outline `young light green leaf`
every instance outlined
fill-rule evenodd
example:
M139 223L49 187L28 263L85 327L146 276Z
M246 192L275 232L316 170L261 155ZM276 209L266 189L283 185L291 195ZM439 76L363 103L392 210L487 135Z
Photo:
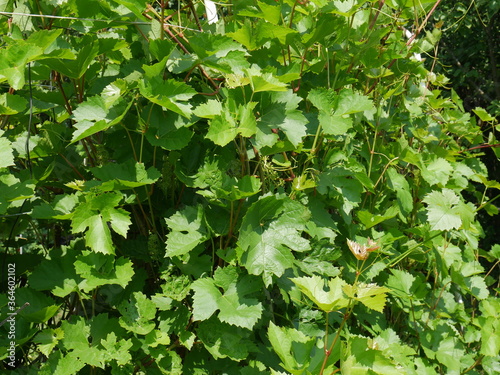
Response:
M353 286L349 285L345 285L343 288L344 293L349 297L354 299L360 302L368 308L382 313L386 302L387 294L391 289L373 284L360 284Z
M343 287L347 284L343 280L337 277L330 279L327 284L329 291L324 291L325 282L323 278L317 275L312 275L314 276L295 278L291 279L307 297L311 299L320 309L326 312L336 311L348 306L349 301L344 294Z
M118 341L116 335L113 331L107 335L106 339L101 339L100 344L104 347L106 356L109 357L106 359L116 361L119 366L125 365L132 360L131 355L129 351L133 344L131 339L125 340L121 338Z
M446 230L457 229L462 225L462 221L459 208L457 206L461 199L450 189L443 189L442 192L434 191L426 195L426 197L422 200L428 205L427 212L428 220L432 230Z
M439 184L439 185L444 187L448 181L449 177L453 170L452 166L446 159L442 158L437 158L429 164L422 167L422 176L431 186Z

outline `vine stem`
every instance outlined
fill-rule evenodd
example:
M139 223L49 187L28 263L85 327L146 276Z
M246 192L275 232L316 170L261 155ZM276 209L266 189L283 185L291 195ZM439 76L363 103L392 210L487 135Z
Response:
M334 348L347 321L351 314L354 307L353 302L353 298L350 298L347 306L346 311L343 316L343 319L335 336L332 343L328 349L326 349L326 345L327 339L325 339L325 357L323 361L322 366L320 370L319 375L323 375L329 358ZM353 286L357 286L359 278L361 274L360 269L362 269L366 261L366 258L362 263L358 270L356 274ZM328 318L325 325L328 327ZM359 261L358 264L359 267Z

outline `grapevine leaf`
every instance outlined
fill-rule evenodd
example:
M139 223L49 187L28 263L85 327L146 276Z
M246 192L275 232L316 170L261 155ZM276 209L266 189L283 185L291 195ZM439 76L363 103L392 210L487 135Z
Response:
M220 310L218 316L221 321L229 324L250 329L255 325L262 315L263 308L261 303L254 299L244 297L250 291L248 286L253 284L253 280L249 276L239 279L237 275L227 275L228 270L222 271L218 269L215 274L213 279L207 278L196 280L191 286L195 293L193 298L194 302L193 316L195 320L206 320L212 316L217 310ZM223 288L224 294L219 289L219 287Z
M437 158L422 169L422 176L431 186L439 184L441 186L445 186L449 179L450 175L453 171L451 164L443 158Z
M379 350L372 349L368 339L363 337L352 336L346 345L345 359L341 364L341 368L342 374L350 375L371 373L369 374L388 375L396 375L401 374L401 369L397 366Z
M301 374L309 365L311 353L316 340L293 328L277 327L271 320L268 330L268 337L275 352L280 357L281 363L280 365L287 371L293 374Z
M34 290L51 290L51 293L59 297L64 297L74 291L78 290L79 286L83 280L76 272L74 267L75 257L73 251L65 256L49 260L45 260L37 266L29 276L30 284Z
M399 174L394 168L389 168L387 172L388 180L388 185L392 190L396 192L397 201L401 212L405 215L409 214L413 209L413 200L408 182L403 175Z
M387 294L391 290L385 287L378 286L375 284L360 284L355 286L345 285L343 288L344 293L348 296L360 302L368 308L382 313L386 302Z
M0 168L5 168L14 165L14 157L12 151L11 142L6 138L1 138L5 131L1 130L0 131Z
M211 353L214 358L230 358L235 361L240 361L246 359L248 356L250 351L255 351L256 348L252 341L249 339L250 331L244 329L220 322L215 319L210 319L199 324L197 332L198 336L203 343L206 349Z
M99 188L104 191L109 191L139 187L140 186L152 184L158 180L161 175L159 171L153 167L146 169L144 164L135 162L132 160L127 161L127 162L120 164L109 163L103 166L90 169L96 178L100 179L103 182Z
M132 263L129 259L121 257L114 261L110 259L108 255L84 251L82 255L78 256L74 264L74 268L76 272L83 280L79 285L81 289L87 292L103 285L116 284L125 288L132 279L134 273ZM98 266L103 263L103 266Z
M306 207L288 198L272 196L268 196L254 203L248 210L242 221L238 243L242 250L241 260L243 264L251 274L263 276L266 286L271 283L272 275L281 276L285 270L293 265L294 258L291 250L298 251L305 251L309 249L309 242L300 235L305 228L310 214Z
M196 94L196 91L186 84L175 80L174 79L164 80L159 76L146 76L143 80L139 81L139 88L142 95L152 102L160 105L165 108L185 117L189 118L191 114L191 106L188 101Z
M170 257L183 255L191 251L199 244L207 239L207 231L204 219L203 209L201 205L196 207L188 206L165 220L171 231L167 236L166 245L166 256Z
M291 279L307 297L311 299L320 309L326 312L336 311L347 306L349 301L345 296L342 289L346 284L341 278L333 278L328 281L328 291L324 291L324 281L320 276L314 275L313 276L296 278Z
M0 95L0 115L13 115L24 111L27 107L27 102L24 98L20 96L6 93ZM0 136L4 132L0 132Z
M118 341L116 335L113 331L107 335L106 339L102 339L100 342L105 350L105 354L108 358L116 361L118 365L124 365L131 361L132 357L129 351L133 344L131 339L125 340L121 338Z
M118 305L118 309L122 315L120 316L119 320L120 326L130 331L139 335L145 335L150 332L155 328L155 323L153 320L156 314L156 308L154 303L141 292L134 292L128 301L124 301Z
M55 198L51 204L43 203L33 208L32 217L40 219L48 219L50 218L62 220L63 219L69 219L72 215L73 210L79 201L79 193L75 194L61 195L55 197Z
M58 343L64 336L64 331L60 327L55 329L45 329L41 331L34 337L33 342L36 343L39 349L47 358L54 348Z
M86 231L85 239L88 246L94 251L106 254L114 254L114 247L111 236L110 227L117 233L125 237L131 223L128 211L119 208L115 208L119 203L122 197L118 192L111 192L95 196L86 195L86 201L78 206L75 210L72 217L72 229L73 233L77 233Z
M427 212L428 220L431 226L432 230L446 230L457 229L462 225L462 221L460 213L460 208L456 208L460 200L458 196L450 189L443 189L442 192L434 191L426 195L426 197L422 200L428 205Z

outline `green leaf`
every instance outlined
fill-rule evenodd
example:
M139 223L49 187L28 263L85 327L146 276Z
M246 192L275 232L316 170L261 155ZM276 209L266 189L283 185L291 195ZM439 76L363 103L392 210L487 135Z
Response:
M235 268L229 267L225 269L218 268L214 275L214 279L209 278L205 278L197 280L191 286L195 293L193 298L194 302L193 317L196 320L207 320L219 309L218 318L223 322L243 328L252 329L262 315L263 308L261 303L254 299L244 297L248 292L257 291L258 285L252 277L248 276L239 278ZM223 289L224 293L220 292L219 288Z
M95 196L89 194L85 196L86 201L78 206L75 210L72 217L72 232L77 233L86 231L85 237L87 245L94 251L106 254L114 254L114 247L111 236L110 228L125 238L131 222L128 212L120 208L115 208L122 199L122 195L116 192L111 192Z
M61 306L56 304L52 298L40 292L27 287L15 289L15 301L17 306L22 306L27 302L30 304L19 313L25 321L35 323L45 323L55 315L56 315Z
M287 91L287 85L281 81L271 73L263 73L257 68L254 65L252 68L245 71L247 76L250 80L250 84L254 93L259 92Z
M153 320L156 315L156 308L154 303L141 292L134 292L128 301L124 301L118 305L118 309L122 315L120 316L119 321L120 326L130 331L139 335L145 335L152 331L155 327L155 323Z
M374 215L367 211L358 211L357 215L359 219L367 229L372 228L372 227L381 223L396 216L399 212L398 207L392 206L385 211L387 212L383 215Z
M320 88L311 90L307 98L319 111L318 120L325 134L334 135L343 135L351 128L353 123L351 118L346 116L355 113L373 110L373 105L370 99L363 95L358 94L349 89L344 89L338 93L332 89L330 90Z
M40 30L31 34L27 40L11 40L7 47L0 50L0 81L7 80L9 84L14 90L21 90L25 83L25 68L28 63L46 57L45 53L49 49L56 39L62 32L62 30ZM24 11L29 13L29 9L25 8ZM24 13L22 9L20 13Z
M349 285L345 285L343 288L344 293L349 297L354 299L360 302L368 308L382 313L386 302L387 294L391 289L373 284L364 284L362 283L354 286Z
M495 120L495 118L489 114L486 110L480 107L476 107L473 111L481 120L481 121L490 122Z
M149 104L143 111L141 117L147 130L145 134L147 139L151 145L160 147L166 150L180 150L188 145L193 133L189 128L194 122L194 120L190 120L178 114L163 110L162 108L154 104Z
M12 152L12 148L11 143L7 138L3 138L4 131L0 130L0 143L0 168L5 168L14 165L14 156Z
M210 121L210 125L209 130L206 135L206 138L210 139L216 144L220 146L225 146L235 138L238 133L235 122L232 116L231 116L225 112L220 116L218 116Z
M120 164L107 163L103 166L90 169L94 176L102 181L100 189L104 191L110 191L124 189L128 189L152 184L160 178L161 174L156 168L151 167L146 170L145 165L142 163L134 162L132 159L124 163Z
M73 251L64 256L49 260L42 261L33 271L29 276L30 285L36 290L51 290L52 294L59 297L65 297L72 292L78 290L83 280L77 273L73 265L75 261L76 253Z
M81 103L73 112L74 117L77 122L74 127L76 129L73 133L71 144L99 132L105 130L114 125L118 124L124 117L132 105L134 101L133 99L127 104L119 95L115 97L109 97L109 91L103 93L103 96L96 96L88 98L85 102Z
M119 365L125 365L132 360L131 355L129 351L133 345L132 340L124 340L121 338L118 339L115 333L112 332L107 335L106 339L102 339L100 342L104 349L108 360L114 360Z
M62 341L66 349L88 349L88 338L90 334L90 327L86 323L84 318L80 316L73 316L70 321L66 320L62 321L61 327L64 332L64 337Z
M379 350L374 350L371 346L368 338L353 336L348 339L347 347L344 354L345 358L341 363L341 368L342 374L350 375L367 374L392 375L400 375L402 369L397 366Z
M252 204L243 218L238 243L242 250L241 262L251 275L262 275L266 286L271 283L272 275L281 276L285 270L293 265L294 258L291 250L298 251L307 251L310 247L309 242L300 235L305 227L310 214L306 207L297 202L284 197L267 196Z
M211 353L214 358L225 358L227 357L235 361L240 361L248 358L250 351L256 351L256 347L250 338L251 332L247 330L222 323L213 318L211 319L200 323L197 330L197 334L207 350Z
M34 337L33 342L37 344L37 346L41 353L48 357L52 351L58 343L65 335L61 327L53 329L49 328L41 331Z
M97 42L97 38L89 35L84 35L83 37L73 40L77 54L76 59L72 60L66 59L51 58L45 59L44 63L46 64L54 70L59 72L66 76L75 79L80 79L90 67L99 52L99 43Z
M8 94L10 93L5 93L0 95L0 115L13 115L22 112L26 110L28 104L26 100L22 97L18 95ZM0 137L3 133L3 131L0 131Z
M139 82L140 93L146 98L152 102L185 117L189 118L191 114L191 104L189 104L189 100L196 94L195 90L186 84L173 79L164 80L159 76L151 76L146 74L145 78Z
M287 371L293 374L302 374L304 370L308 368L310 361L310 353L314 346L316 340L293 328L284 328L276 326L271 320L268 329L268 337L274 350L279 357L281 361L280 365Z
M434 191L426 195L423 201L428 205L427 212L428 220L432 230L446 230L457 229L461 227L464 219L469 223L474 214L473 208L470 206L465 204L461 204L460 198L450 189L443 189L442 192Z
M172 257L186 254L192 250L198 245L208 239L207 231L204 220L203 207L199 205L195 207L188 206L165 220L167 225L171 230L167 236L166 247L167 251L165 256Z
M296 109L300 100L300 98L290 90L283 92L272 93L271 96L270 104L263 108L261 119L257 124L260 130L265 132L265 129L270 129L277 128L284 132L290 142L296 147L302 142L302 138L306 135L306 125L308 122L302 112ZM273 146L268 144L266 146Z
M85 251L80 255L74 263L75 272L84 280L77 286L87 293L102 285L117 284L124 288L129 284L134 274L132 260L121 257L115 260L111 256ZM105 265L102 269L100 265ZM74 283L69 282L70 286Z
M437 158L428 165L423 167L422 172L422 176L431 186L439 184L441 186L445 186L453 170L452 166L449 162L442 158Z
M34 218L43 219L49 219L51 218L60 220L69 219L71 218L73 210L78 203L80 194L79 193L75 194L67 195L62 195L56 196L51 204L43 203L33 208L32 215Z
M477 318L477 322L481 330L481 354L486 356L497 357L500 353L500 326L499 311L500 303L497 298L490 297L486 299L483 299L480 303L481 316Z
M225 178L221 188L215 188L216 193L218 198L222 198L226 199L230 201L234 201L238 200L255 195L260 191L261 183L260 179L256 177L252 176L245 175L239 180L234 177L232 178Z
M322 277L316 275L308 277L295 278L291 279L307 297L311 299L320 309L326 312L336 311L348 306L349 301L345 296L342 287L347 284L341 279L337 277L330 279L327 284L329 291L324 291L325 282Z
M351 178L353 172L344 168L337 167L332 169L327 169L320 175L317 190L320 194L327 195L334 199L335 206L342 209L345 215L349 215L353 208L357 207L361 201L361 195L364 189L362 184L358 180Z
M388 185L396 194L398 205L403 215L408 215L413 209L413 200L408 182L404 176L400 174L393 168L389 168L387 171Z

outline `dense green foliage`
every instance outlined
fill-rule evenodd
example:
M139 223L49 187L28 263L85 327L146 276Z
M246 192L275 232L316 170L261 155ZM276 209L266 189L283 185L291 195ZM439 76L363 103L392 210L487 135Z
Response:
M500 307L498 277L500 244L481 249L482 230L477 214L496 215L499 183L489 178L479 155L493 140L486 135L499 126L484 108L474 108L483 126L465 110L456 92L444 92L449 79L426 68L417 54L434 54L442 29L426 23L439 1L429 0L308 0L219 1L220 22L207 24L203 1L151 2L144 0L25 0L0 2L0 11L13 13L11 21L3 23L0 57L0 238L4 247L2 287L7 285L7 265L16 265L16 288L0 296L2 318L10 312L9 297L15 296L16 306L31 304L17 314L15 328L15 374L385 374L494 374L500 371ZM9 323L0 327L0 351L4 369L9 369Z

